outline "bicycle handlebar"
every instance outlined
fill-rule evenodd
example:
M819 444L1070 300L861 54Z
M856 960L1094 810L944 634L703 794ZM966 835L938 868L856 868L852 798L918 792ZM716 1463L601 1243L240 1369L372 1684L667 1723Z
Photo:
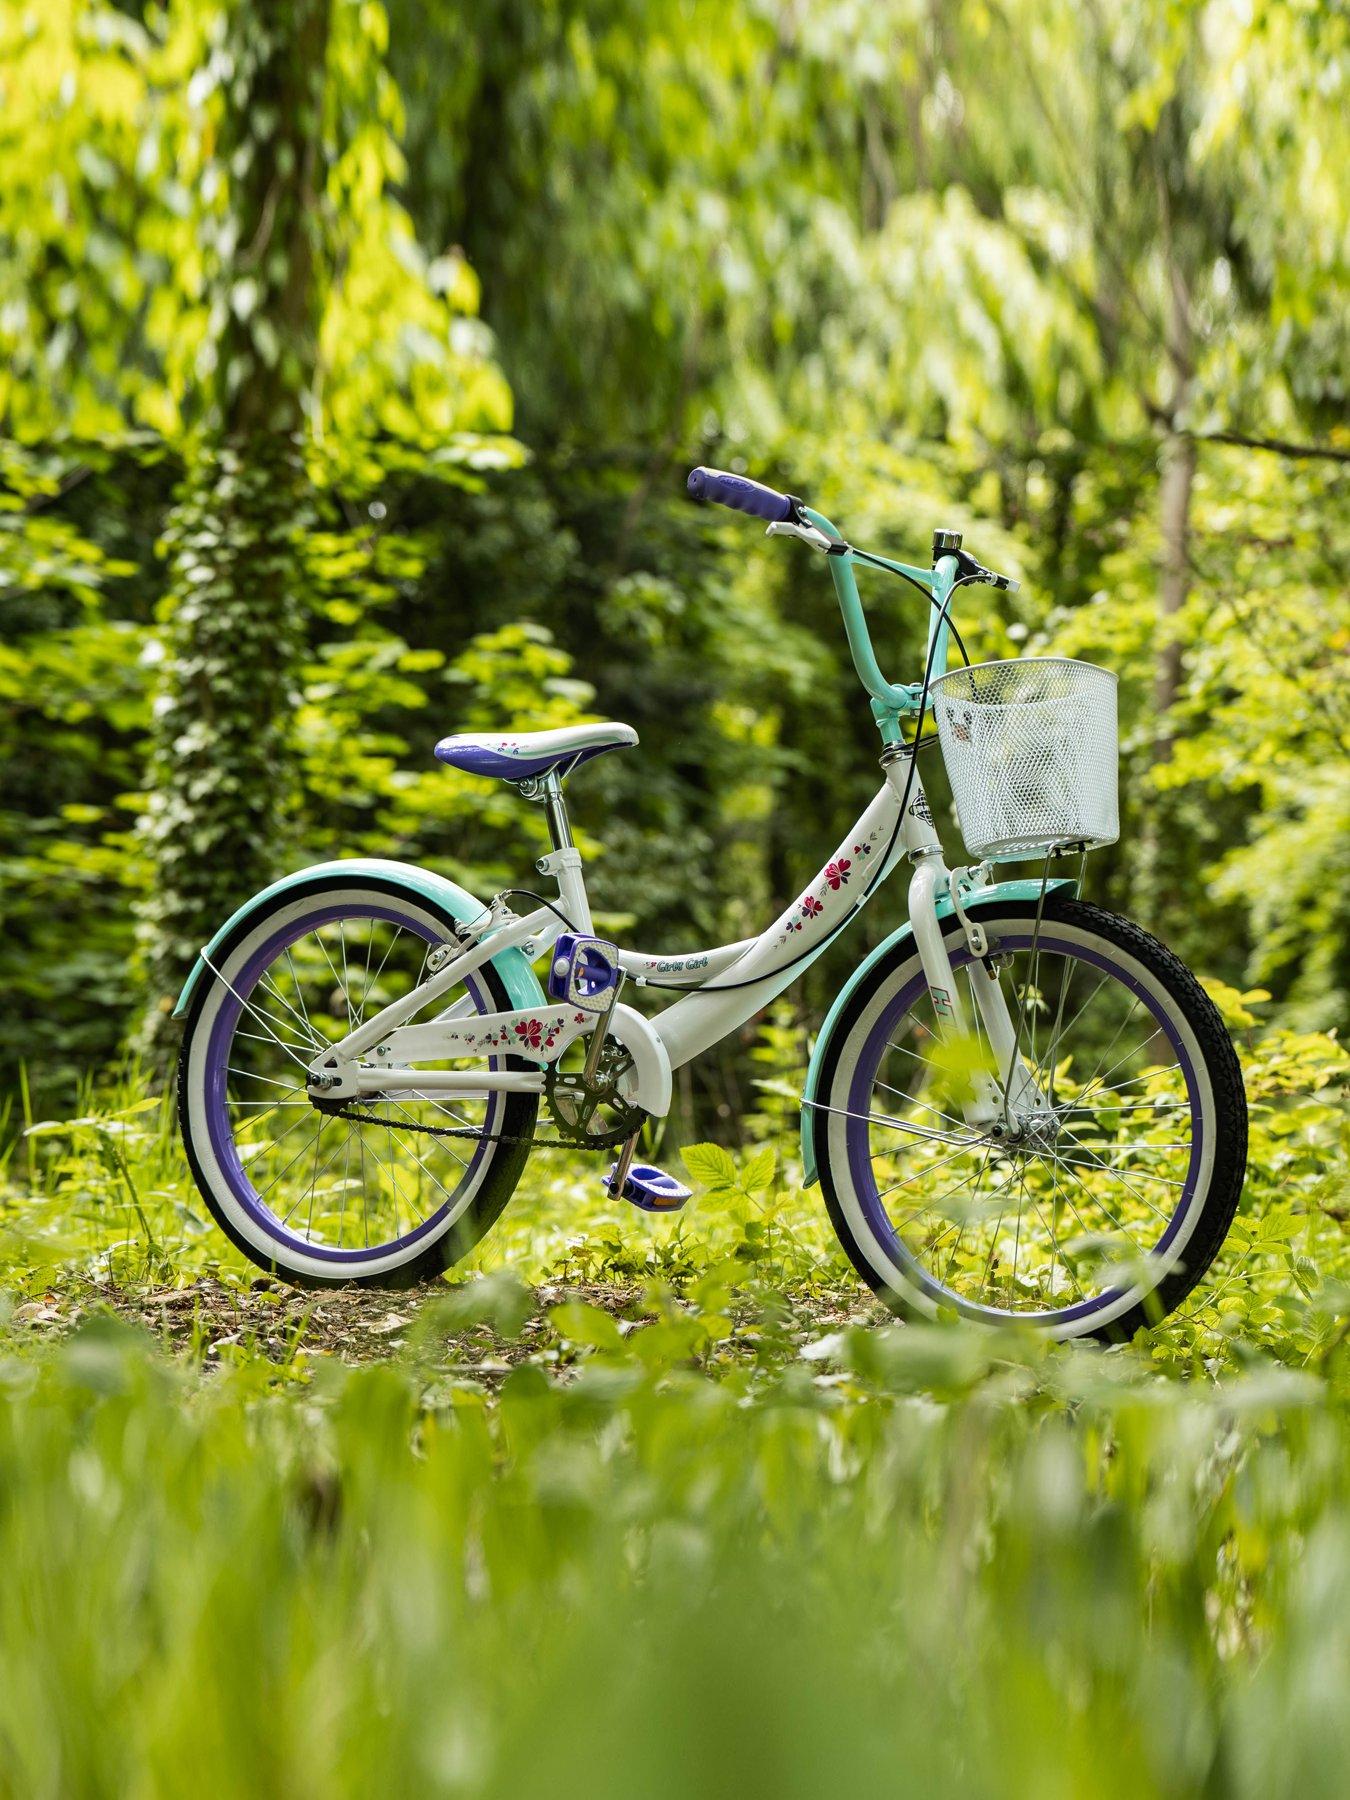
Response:
M827 521L794 498L746 477L701 466L690 471L686 487L693 498L718 504L770 521L771 534L776 526L816 547L835 552L835 575L838 582L841 554L844 560L854 557L896 573L928 589L932 580L927 572L852 548ZM933 535L934 571L943 557L956 563L955 587L971 581L1016 593L1020 584L1014 579L983 567L961 547L960 534L941 530Z
M789 522L796 518L796 504L790 497L746 477L700 466L691 471L687 484L689 493L695 498L712 502L773 522Z

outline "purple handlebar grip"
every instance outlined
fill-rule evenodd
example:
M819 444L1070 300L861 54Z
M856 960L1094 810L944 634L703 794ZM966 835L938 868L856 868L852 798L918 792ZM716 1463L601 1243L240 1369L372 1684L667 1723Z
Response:
M790 521L794 515L793 504L790 498L762 484L741 476L704 467L693 469L688 478L688 490L695 498L709 501L771 521Z

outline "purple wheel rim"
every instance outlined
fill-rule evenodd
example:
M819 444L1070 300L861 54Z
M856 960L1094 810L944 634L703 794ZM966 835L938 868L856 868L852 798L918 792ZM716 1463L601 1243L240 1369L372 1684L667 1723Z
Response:
M278 930L255 951L236 977L214 1021L207 1047L204 1086L208 1136L215 1159L235 1200L255 1224L285 1248L336 1266L349 1266L410 1248L436 1234L466 1183L472 1183L490 1146L479 1140L455 1190L442 1206L409 1232L376 1245L347 1250L313 1244L292 1234L259 1199L238 1156L227 1104L229 1051L245 998L250 996L259 978L279 954L308 933L339 918L376 920L394 924L431 944L441 941L431 929L388 906L325 906ZM491 1008L485 987L471 975L463 982L480 1013ZM505 1095L496 1095L484 1124L485 1133L496 1128ZM498 1059L492 1058L488 1066L498 1068Z
M1056 1325L1074 1324L1118 1304L1126 1291L1117 1287L1067 1308L1021 1315L962 1299L933 1278L905 1246L881 1201L870 1157L868 1127L861 1118L850 1118L846 1125L850 1178L872 1235L892 1263L939 1305L949 1306L969 1317L998 1320L1021 1318ZM1142 1002L1172 1048L1185 1077L1192 1131L1191 1150L1185 1182L1167 1229L1148 1253L1149 1258L1164 1258L1188 1214L1203 1150L1203 1116L1197 1104L1194 1065L1171 1019L1159 1011L1154 997L1127 969L1103 954L1041 933L1040 951L1058 952L1092 964L1117 979ZM921 971L883 1010L868 1035L855 1068L847 1102L850 1114L868 1113L876 1075L893 1030L927 986ZM1031 947L1031 935L1004 937L1003 947L1013 951ZM950 955L954 972L974 960L965 945Z

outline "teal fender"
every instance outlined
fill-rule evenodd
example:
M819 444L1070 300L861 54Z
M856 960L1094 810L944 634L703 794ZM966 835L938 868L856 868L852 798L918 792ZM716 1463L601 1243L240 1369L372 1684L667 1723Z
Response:
M386 859L350 858L313 865L277 881L248 900L220 928L195 963L179 997L173 1017L184 1015L206 964L204 957L213 958L242 922L270 908L278 898L314 880L339 875L357 882L373 878L387 887L401 889L413 897L431 901L460 921L476 919L485 912L484 904L449 879L423 868ZM544 993L524 953L518 948L507 948L491 960L501 977L514 1007L535 1007L543 1003Z
M801 1141L804 1187L814 1184L818 1178L812 1126L814 1117L811 1105L832 1033L851 996L879 962L897 946L913 938L908 921L888 937L862 962L836 997L818 1035L812 1051L803 1092ZM964 910L970 914L988 910L1008 901L1037 900L1043 884L1037 879L1024 879L999 883L970 891L963 899ZM955 912L949 892L938 899L935 908L940 919ZM1046 882L1046 892L1067 887L1077 893L1077 882L1066 878Z

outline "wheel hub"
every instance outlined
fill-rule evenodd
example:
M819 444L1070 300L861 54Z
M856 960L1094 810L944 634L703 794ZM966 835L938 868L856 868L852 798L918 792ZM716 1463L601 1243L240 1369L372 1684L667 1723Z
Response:
M988 1139L1006 1149L1028 1154L1042 1153L1052 1150L1058 1139L1064 1123L1061 1111L1049 1108L1037 1108L1014 1113L1010 1129L999 1125L989 1132Z

